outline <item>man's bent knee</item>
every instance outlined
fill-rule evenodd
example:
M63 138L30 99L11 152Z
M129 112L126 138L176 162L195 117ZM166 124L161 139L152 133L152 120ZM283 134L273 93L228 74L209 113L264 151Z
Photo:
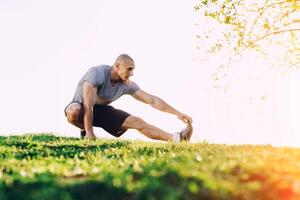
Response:
M132 115L128 117L127 118L124 122L122 126L122 128L129 129L131 128L136 129L142 129L146 123L144 120L139 117L133 116Z
M68 122L72 123L73 124L79 121L79 113L75 112L70 112L68 113L67 114L67 118Z
M81 105L77 103L75 103L70 105L69 105L66 112L67 114L67 118L68 122L72 123L73 124L79 121L80 121L81 107Z

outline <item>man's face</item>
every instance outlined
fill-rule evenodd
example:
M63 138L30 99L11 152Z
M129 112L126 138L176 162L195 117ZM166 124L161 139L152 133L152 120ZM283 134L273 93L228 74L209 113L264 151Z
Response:
M118 74L120 78L124 81L126 81L130 78L129 77L133 75L133 71L135 67L131 64L125 63L120 63L117 68L118 70Z

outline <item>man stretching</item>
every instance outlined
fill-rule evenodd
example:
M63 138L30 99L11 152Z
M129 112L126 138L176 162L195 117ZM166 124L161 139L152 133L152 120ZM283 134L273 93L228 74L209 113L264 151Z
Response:
M128 55L124 54L118 56L115 62L112 66L106 65L102 65L90 68L84 75L79 82L73 98L70 104L67 105L64 111L68 121L72 124L81 129L81 136L90 139L96 139L93 129L93 126L102 128L109 133L116 137L120 137L128 129L135 129L144 135L152 139L177 142L182 141L189 141L192 134L192 118L178 111L159 98L144 91L134 82L129 80L130 76L132 76L135 68L134 60ZM132 96L136 99L164 112L176 115L181 120L187 124L186 128L178 133L172 134L164 131L146 122L140 118L108 105L120 97L125 94L128 94Z

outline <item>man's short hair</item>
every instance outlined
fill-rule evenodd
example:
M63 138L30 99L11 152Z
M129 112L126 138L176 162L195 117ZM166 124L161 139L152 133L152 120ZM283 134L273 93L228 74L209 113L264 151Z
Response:
M132 64L133 66L135 65L134 61L129 55L125 54L123 54L119 55L116 59L115 64L116 65L117 63L124 62L127 64Z

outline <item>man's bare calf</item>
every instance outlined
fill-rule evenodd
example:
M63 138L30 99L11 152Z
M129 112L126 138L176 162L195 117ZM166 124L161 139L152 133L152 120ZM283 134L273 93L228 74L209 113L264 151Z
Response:
M127 129L135 129L139 131L141 133L149 138L158 140L167 141L173 141L173 134L168 133L150 124L149 124L142 119L138 117L133 116L129 116L124 122L122 126L122 128Z

